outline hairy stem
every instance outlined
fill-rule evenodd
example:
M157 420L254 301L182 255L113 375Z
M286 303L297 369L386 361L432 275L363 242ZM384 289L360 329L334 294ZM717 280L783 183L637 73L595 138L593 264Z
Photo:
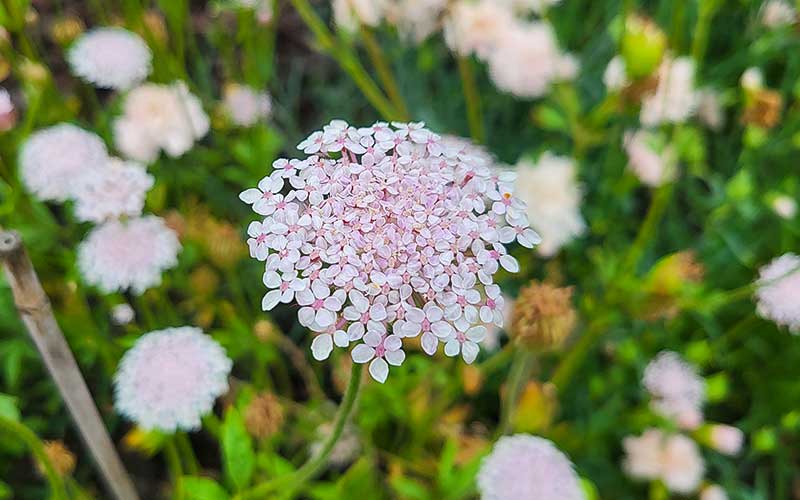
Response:
M352 413L360 388L361 376L363 369L363 365L354 363L352 369L349 383L336 415L333 425L333 429L319 452L310 458L298 469L293 473L264 482L234 497L235 500L241 500L267 498L269 493L281 490L290 495L299 490L309 481L318 475L326 464L330 455L343 432L344 428Z

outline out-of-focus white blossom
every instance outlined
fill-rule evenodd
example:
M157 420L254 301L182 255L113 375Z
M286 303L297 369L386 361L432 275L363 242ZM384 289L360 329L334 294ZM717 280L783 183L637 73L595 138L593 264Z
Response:
M666 435L658 429L648 429L639 437L628 436L624 439L623 444L626 456L623 462L623 467L628 475L636 479L641 479L650 481L659 480L672 492L680 494L688 494L694 492L699 486L705 471L705 463L695 442L689 438L681 434Z
M644 97L640 114L640 122L646 126L654 126L667 123L681 123L685 121L695 112L697 104L697 94L694 87L695 64L689 57L681 57L675 58L665 57L658 69L658 84L655 92Z
M800 256L792 253L787 253L773 260L759 270L758 288L755 294L758 314L763 318L770 320L781 326L787 327L794 334L800 334Z
M147 173L143 165L135 162L128 162L114 158L109 158L107 165L96 169L92 175L86 176L78 183L74 193L76 217L82 221L99 222L124 216L140 216L145 200L146 194L153 185L154 181L153 177Z
M125 303L121 303L113 307L111 311L111 316L114 323L118 325L124 325L128 324L134 320L135 316L135 311L129 304Z
M793 219L797 213L798 208L797 203L792 197L785 195L778 195L772 201L771 206L774 212L783 219Z
M447 5L447 0L395 0L389 4L386 15L388 22L396 27L402 37L416 41L418 44L440 29L440 18Z
M699 500L728 500L729 497L725 491L721 486L715 484L704 487L701 491L700 495Z
M546 93L552 83L561 79L564 62L564 57L560 51L552 28L548 23L538 21L523 23L515 23L503 32L488 55L489 73L497 88L521 98L536 98Z
M748 91L753 91L761 89L764 85L763 73L758 67L749 67L742 75L740 79L740 84L742 88Z
M473 54L485 59L497 45L504 34L513 28L517 22L508 6L494 0L460 0L451 7L445 20L444 29L445 40L451 50L462 56L468 56Z
M617 92L623 89L629 83L627 77L624 59L618 55L610 60L604 72L603 81L609 93L610 92Z
M710 445L717 451L725 455L733 456L740 453L744 440L744 433L739 429L730 425L718 424L713 424L710 430Z
M580 211L582 199L582 189L576 178L576 167L573 159L554 155L548 152L542 155L536 163L522 159L516 166L517 178L515 187L518 197L528 205L528 216L531 226L540 236L542 241L538 248L540 254L547 257L555 255L562 247L583 234L587 228Z
M126 352L122 359L114 380L115 392L115 407L118 412L144 429L156 429L166 432L198 429L201 424L201 417L211 411L215 400L228 390L228 378L232 363L221 346L197 327L178 327L150 332L139 338L134 346Z
M108 160L107 149L101 138L95 134L68 123L63 123L34 132L22 146L19 159L20 176L27 189L41 200L62 202L74 195L75 188L85 176L93 175L97 168L104 167Z
M724 125L724 116L719 94L716 90L709 88L703 88L698 93L698 98L697 115L704 124L712 130L717 131Z
M567 52L558 61L556 69L556 81L571 81L576 78L580 70L580 62L576 56Z
M88 284L96 286L106 294L129 289L134 293L140 294L147 289L160 284L162 271L177 265L177 255L181 247L176 234L169 228L161 218L152 215L125 221L112 220L94 228L80 245L78 252L78 266L84 279Z
M154 162L162 148L171 157L181 156L192 147L195 141L203 137L209 131L209 120L198 98L191 94L183 82L178 82L170 85L144 84L132 90L126 97L122 115L114 122L114 134L117 147L128 158L147 163Z
M797 13L794 7L784 0L769 0L763 4L761 11L761 23L765 26L772 29L793 24L797 21Z
M0 133L12 129L16 123L16 110L10 94L5 88L0 87Z
M656 136L646 130L625 132L623 144L628 157L628 168L638 177L641 182L651 187L657 187L674 179L676 174L676 167L677 159L673 148L669 145L658 147Z
M683 427L693 428L702 421L702 408L705 398L705 382L697 373L694 367L685 362L677 353L670 351L662 351L647 366L643 375L642 384L649 393L652 399L651 404L653 410L665 417L672 419Z
M338 27L350 32L356 31L360 25L375 27L379 25L384 17L387 6L387 0L333 0L332 5L333 9L334 19Z
M225 87L224 94L224 107L227 114L235 125L245 127L249 127L266 118L271 114L272 104L269 94L265 92L259 92L249 86L237 84L230 84Z
M73 73L84 80L101 88L108 88L126 90L136 85L146 78L150 72L152 55L146 43L136 34L121 28L98 28L82 34L70 47L67 58Z
M483 459L477 478L478 487L482 500L584 500L586 497L572 464L568 457L554 446L552 442L536 436L518 434L510 436L501 437L495 444L491 453Z

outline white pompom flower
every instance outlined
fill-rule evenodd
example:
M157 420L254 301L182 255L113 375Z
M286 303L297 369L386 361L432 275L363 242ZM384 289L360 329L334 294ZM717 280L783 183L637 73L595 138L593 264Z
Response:
M552 442L542 438L523 434L501 437L496 443L492 451L483 461L477 477L478 487L482 500L584 500L586 496L568 457L554 446Z
M109 88L119 90L126 90L138 84L148 76L151 70L152 53L146 43L136 34L121 28L97 28L82 34L71 46L67 55L68 62L73 73L82 79L101 88Z
M173 432L177 430L195 430L201 426L201 417L210 412L216 399L228 391L228 376L233 365L221 346L198 328L185 326L155 331L143 335L123 357L114 380L114 398L116 411L144 429L156 429L166 432Z
M176 265L178 253L181 247L175 232L166 225L163 219L155 216L145 216L126 221L112 220L94 228L80 245L78 252L78 266L86 283L97 287L105 293L129 290L139 295L147 289L160 284L162 272Z
M643 125L648 127L663 124L684 122L695 113L698 102L698 94L694 86L695 70L695 65L692 59L687 57L681 57L675 58L665 57L658 70L658 85L654 92L643 99L640 115L640 120Z
M705 400L705 382L697 373L694 367L683 360L677 353L670 351L662 351L646 367L642 380L642 384L652 397L652 409L666 418L672 419L684 428L695 428L702 420L702 407Z
M572 159L555 155L548 152L542 155L536 163L525 160L520 161L516 166L517 177L515 186L517 194L528 206L528 218L532 227L542 239L538 249L539 253L546 257L553 256L564 246L583 234L587 228L580 211L582 200L582 189L576 178L576 166Z
M114 136L117 147L125 157L145 163L150 163L156 160L161 149L171 157L178 157L185 153L201 138L208 132L210 123L199 99L191 93L182 81L169 85L163 85L147 83L133 89L126 97L123 107L123 114L114 122Z
M127 162L114 158L110 158L107 165L97 169L92 176L87 176L78 184L75 194L75 216L82 221L88 221L97 223L126 216L130 217L140 215L144 205L146 194L153 185L154 181L153 177L146 172L144 166L135 162Z
M63 123L34 132L22 146L19 159L20 178L29 191L41 200L63 202L73 196L75 188L83 178L93 175L96 169L103 167L108 160L108 153L105 145L100 137L93 133L71 124Z
M786 327L795 335L800 334L800 256L792 253L787 253L775 259L759 270L759 278L756 283L758 288L755 294L758 314L763 318L772 321L780 326Z

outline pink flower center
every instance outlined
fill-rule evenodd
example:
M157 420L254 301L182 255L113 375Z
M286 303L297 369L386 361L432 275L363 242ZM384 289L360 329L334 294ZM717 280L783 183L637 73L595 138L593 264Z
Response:
M321 299L317 299L313 302L312 307L313 309L318 311L319 310L323 307L323 302L325 302Z
M487 298L486 303L486 304L489 308L494 309L496 306L496 304L494 300L490 298Z
M489 254L492 259L497 259L500 257L500 253L499 252L495 250L491 250L490 252L489 250Z
M380 343L375 349L375 356L379 358L384 356L386 350L383 344L384 343Z

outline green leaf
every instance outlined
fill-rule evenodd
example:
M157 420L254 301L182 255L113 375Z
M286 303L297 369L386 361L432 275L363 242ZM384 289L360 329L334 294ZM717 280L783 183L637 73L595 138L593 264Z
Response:
M227 410L222 427L222 446L224 470L227 477L237 490L241 490L249 485L253 475L255 463L255 456L250 436L247 432L241 414L232 407Z
M7 418L14 421L19 421L20 417L19 409L18 409L15 397L5 394L0 393L0 416Z
M186 493L186 500L226 500L230 498L229 494L225 490L222 486L212 479L203 477L186 476L182 478L183 487Z

